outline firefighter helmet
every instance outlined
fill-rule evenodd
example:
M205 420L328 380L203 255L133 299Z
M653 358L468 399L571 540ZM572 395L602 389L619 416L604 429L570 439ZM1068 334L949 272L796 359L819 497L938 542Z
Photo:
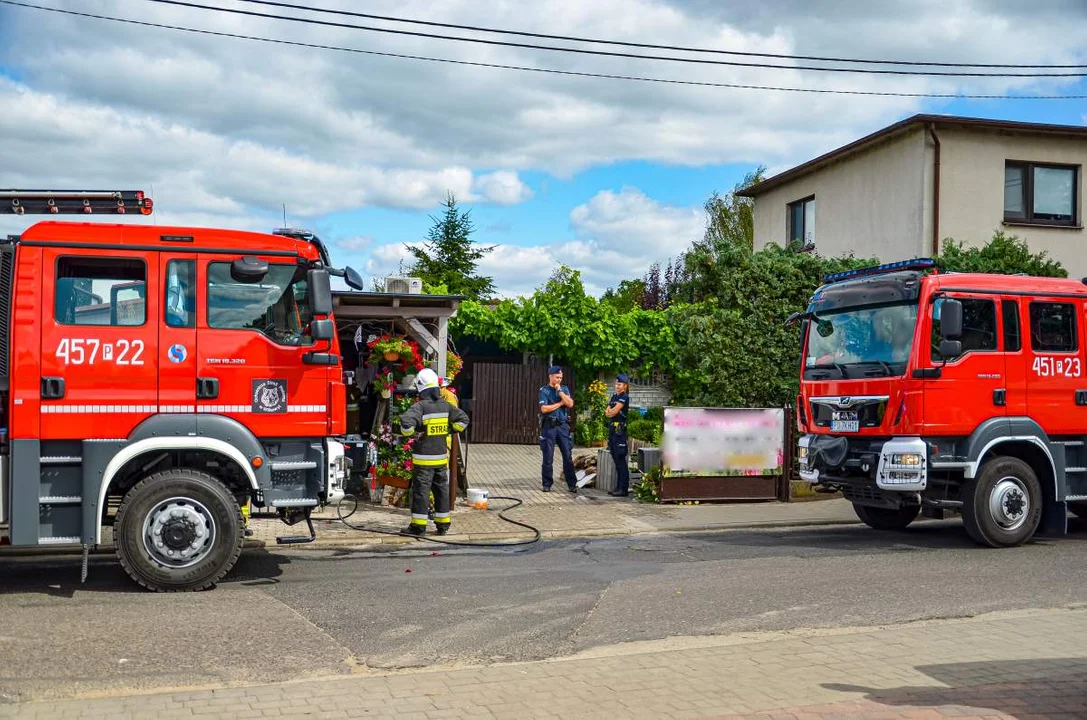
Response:
M421 392L427 388L439 388L439 380L437 374L431 369L425 368L419 372L414 381L414 388L417 392Z

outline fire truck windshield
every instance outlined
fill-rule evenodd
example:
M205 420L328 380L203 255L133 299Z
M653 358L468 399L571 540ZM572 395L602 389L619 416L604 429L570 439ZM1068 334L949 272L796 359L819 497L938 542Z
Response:
M220 329L244 329L262 332L275 342L284 345L299 345L310 344L314 341L306 332L312 319L312 313L308 304L305 268L292 264L271 264L266 276L258 282L240 282L232 277L230 262L210 263L208 274L208 323L210 327Z
M895 376L904 374L912 345L918 310L917 303L910 303L843 309L811 316L808 321L804 375L806 379L824 379L832 377L844 379L885 376Z

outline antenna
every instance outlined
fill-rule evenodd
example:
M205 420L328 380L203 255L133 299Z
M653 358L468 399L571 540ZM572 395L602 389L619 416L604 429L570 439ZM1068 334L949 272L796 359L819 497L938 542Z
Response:
M287 228L286 210L285 203L282 204L283 216L283 226Z

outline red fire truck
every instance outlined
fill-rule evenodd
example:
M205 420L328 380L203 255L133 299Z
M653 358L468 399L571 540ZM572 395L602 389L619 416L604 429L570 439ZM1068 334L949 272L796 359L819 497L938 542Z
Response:
M211 229L48 221L39 223L0 244L0 513L0 543L22 546L77 545L84 549L84 579L88 548L102 542L103 526L111 526L119 560L136 583L159 592L209 588L232 569L244 541L242 507L270 508L289 525L305 521L309 535L280 538L280 543L307 542L314 538L311 509L341 497L348 464L339 438L345 431L346 399L334 322L330 275L340 276L360 290L361 278L352 270L334 270L324 246L312 235L289 230L266 234ZM151 214L153 202L141 192L0 191L0 212L21 214Z
M801 389L797 402L800 437L798 451L801 477L827 491L841 491L864 523L881 530L903 529L921 514L941 519L948 513L960 513L969 534L979 544L996 547L1021 545L1039 531L1058 535L1067 532L1067 511L1087 517L1087 376L1083 352L1087 343L1087 285L1075 280L981 274L937 273L933 260L919 259L828 276L805 310L789 319L802 325Z

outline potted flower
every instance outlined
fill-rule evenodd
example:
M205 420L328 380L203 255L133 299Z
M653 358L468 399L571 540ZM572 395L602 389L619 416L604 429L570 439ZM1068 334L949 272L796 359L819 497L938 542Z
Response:
M372 356L383 357L386 361L393 362L412 352L411 346L404 338L397 336L383 335L375 340L369 345Z
M378 390L382 397L386 399L390 398L397 385L397 379L391 371L386 371L376 375L373 380L374 387Z
M446 364L446 375L449 379L451 383L461 371L463 367L463 359L457 354L452 352L448 354Z

